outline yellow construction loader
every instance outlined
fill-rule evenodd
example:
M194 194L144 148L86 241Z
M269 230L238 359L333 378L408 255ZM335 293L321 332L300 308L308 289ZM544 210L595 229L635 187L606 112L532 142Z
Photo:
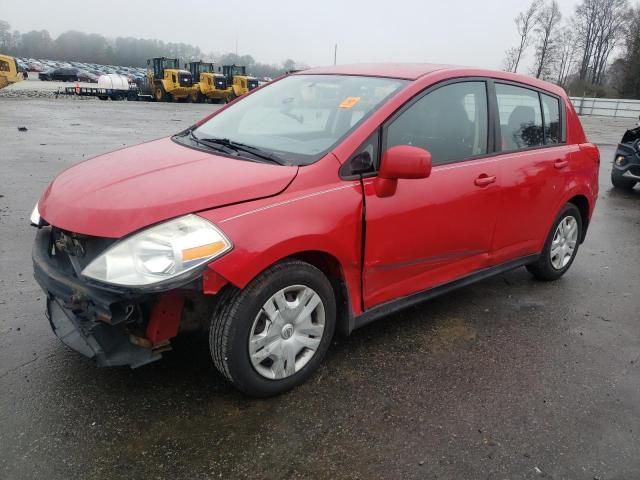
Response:
M154 99L159 102L182 101L189 100L197 92L197 88L193 84L193 77L189 71L180 69L178 60L174 58L158 57L147 61L148 68L147 73L148 86Z
M18 66L15 58L7 55L0 54L0 89L5 87L10 84L15 83L23 79L22 74L18 70Z
M222 72L226 79L227 83L231 88L226 100L229 101L237 97L241 96L258 87L258 80L254 77L247 76L245 66L231 65L226 65L222 67Z
M228 86L226 77L220 73L215 73L214 64L200 61L186 63L184 68L191 73L193 79L195 91L192 94L191 100L197 103L210 102L224 102L233 90Z

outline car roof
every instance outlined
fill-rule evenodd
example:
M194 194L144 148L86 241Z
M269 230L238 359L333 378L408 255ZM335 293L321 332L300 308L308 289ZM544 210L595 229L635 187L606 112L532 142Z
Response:
M313 68L296 73L299 74L327 74L350 75L373 76L414 80L422 76L435 71L454 67L447 65L411 63L380 63L378 64L356 64L320 67Z
M451 78L458 77L484 77L515 82L539 88L553 93L560 96L566 95L562 88L554 84L535 78L519 74L502 71L470 67L442 64L416 63L378 63L374 64L358 64L318 67L309 69L294 73L294 75L317 74L367 76L404 79L414 81L424 76L437 72Z

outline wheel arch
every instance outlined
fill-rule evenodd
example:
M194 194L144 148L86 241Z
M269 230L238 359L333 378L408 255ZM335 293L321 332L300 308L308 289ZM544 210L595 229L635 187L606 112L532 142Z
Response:
M243 288L269 268L279 263L293 259L300 260L313 266L322 272L331 283L335 295L337 311L336 326L337 331L344 335L348 335L353 329L353 319L355 318L354 303L357 308L360 293L359 282L359 272L348 272L344 265L337 256L326 249L313 248L302 250L280 250L280 255L265 255L260 258L254 258L250 263L251 269L243 271L242 275L237 276L230 273L238 273L237 269L229 270L216 268L215 262L209 268L224 278L224 282L235 288Z
M329 253L317 250L309 250L296 253L282 260L293 258L303 261L319 269L327 278L331 284L334 292L336 303L336 330L342 334L347 335L353 330L352 321L354 317L352 313L352 307L344 271L340 262L336 257Z
M571 203L577 207L579 211L581 216L582 230L581 234L580 243L583 243L585 239L590 220L590 205L586 195L578 194L569 199L566 203Z

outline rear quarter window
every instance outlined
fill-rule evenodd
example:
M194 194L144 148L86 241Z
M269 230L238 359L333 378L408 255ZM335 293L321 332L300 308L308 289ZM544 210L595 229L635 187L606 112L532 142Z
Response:
M541 98L544 118L544 138L545 144L557 144L561 142L561 135L560 124L561 120L560 113L560 105L558 99L549 95L541 94Z

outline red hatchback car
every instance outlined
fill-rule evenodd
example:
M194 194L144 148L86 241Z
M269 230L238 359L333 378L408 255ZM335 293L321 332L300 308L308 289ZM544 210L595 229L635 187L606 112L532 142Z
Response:
M181 331L199 327L209 332L211 354L216 367L242 391L255 396L275 395L305 381L320 364L336 330L347 333L394 311L498 273L524 265L537 279L556 280L570 268L587 230L598 192L599 151L588 141L566 93L554 84L503 72L433 65L359 65L313 69L286 76L233 102L192 127L176 135L93 158L61 173L45 190L30 219L38 228L33 255L35 277L48 296L47 314L54 332L65 344L105 366L139 366L157 360Z

